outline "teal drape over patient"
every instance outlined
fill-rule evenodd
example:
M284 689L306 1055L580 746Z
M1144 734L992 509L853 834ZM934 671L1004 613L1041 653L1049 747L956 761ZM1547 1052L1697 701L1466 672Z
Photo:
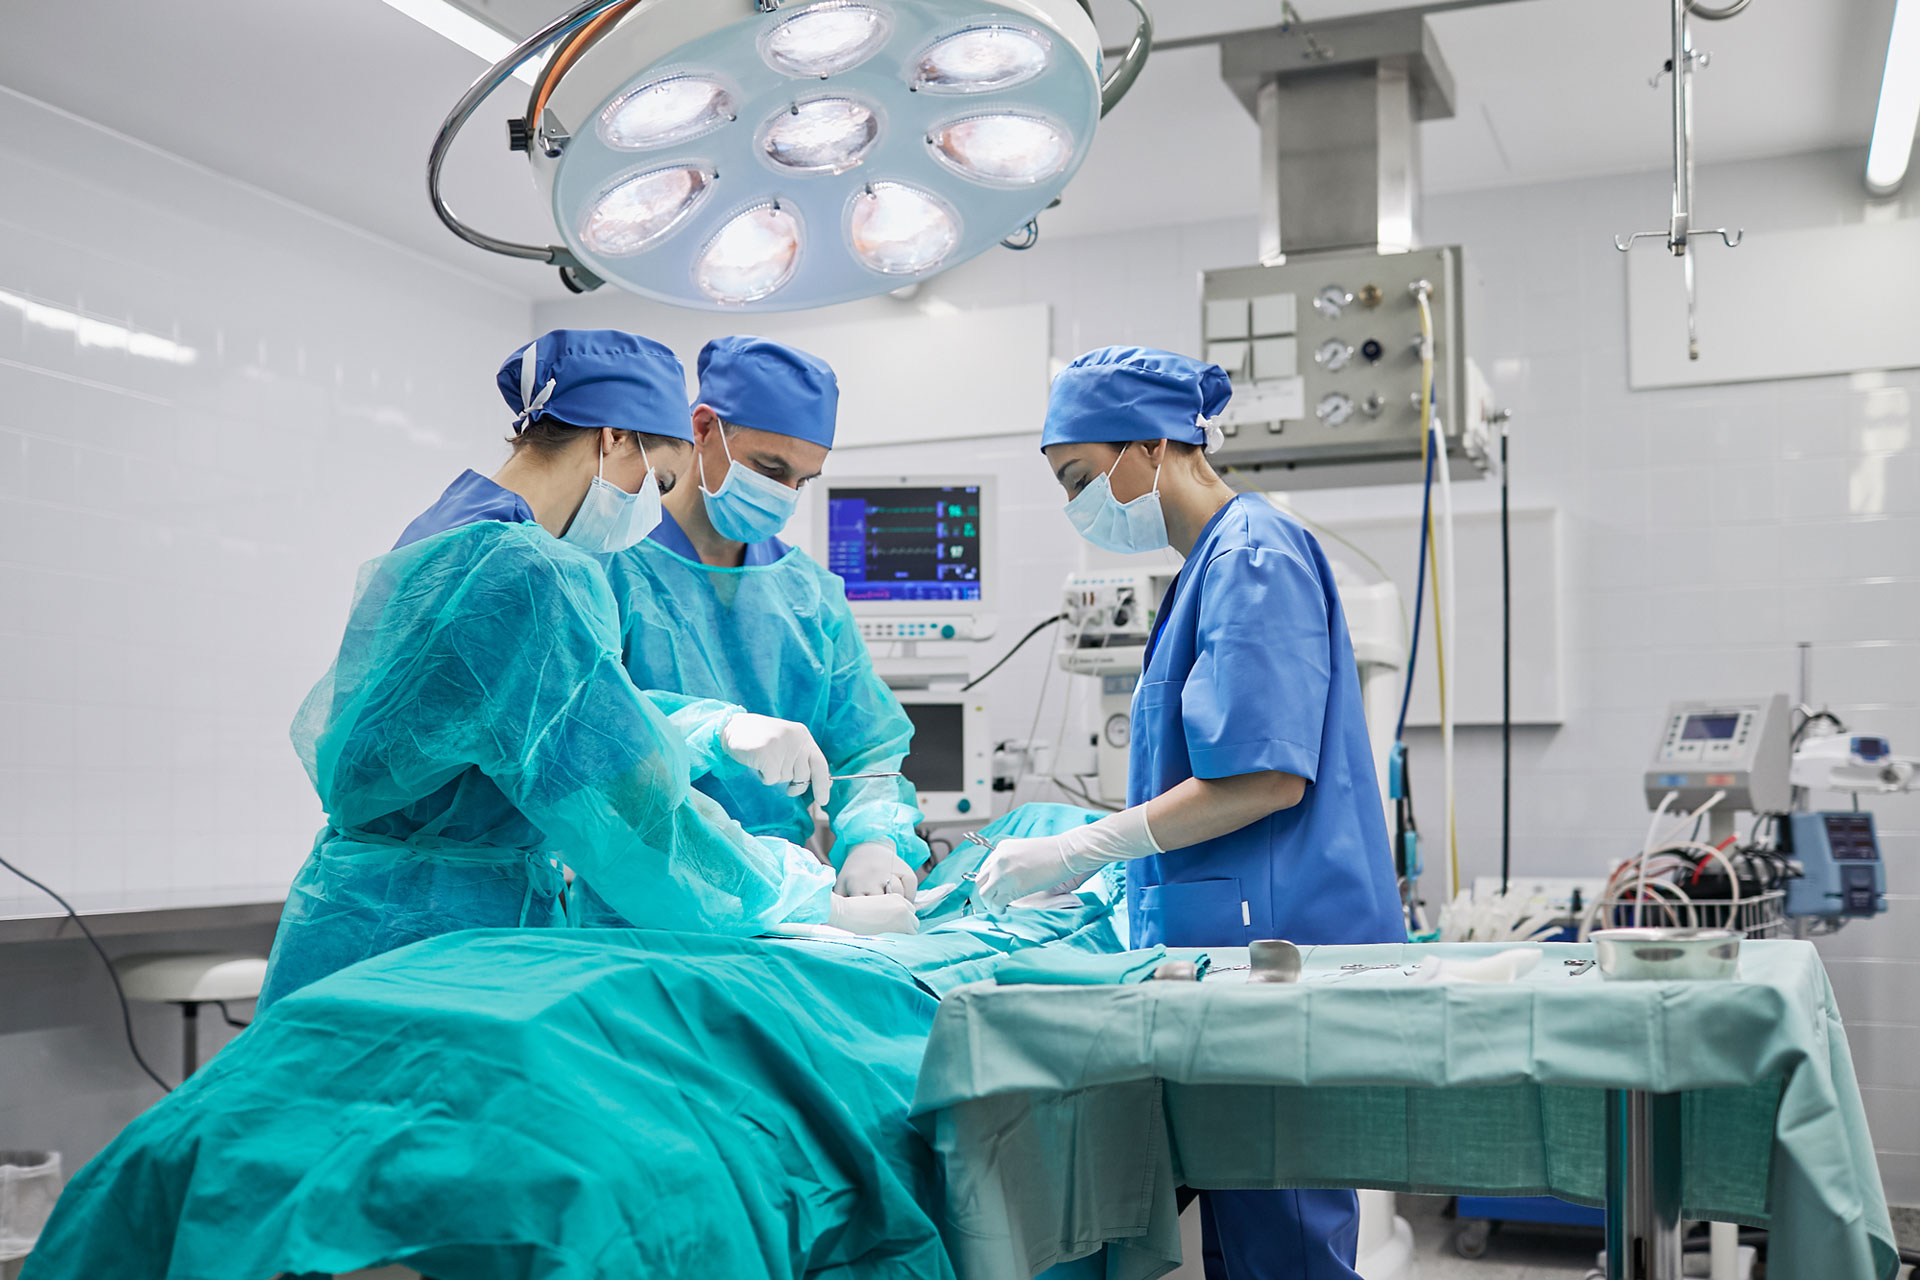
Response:
M931 1151L906 1114L937 1000L959 984L986 978L1007 955L1047 944L1094 952L1115 949L1110 899L1090 894L1069 909L958 917L919 935L733 938L642 930L479 930L431 939L351 966L281 1001L170 1096L157 1103L75 1176L32 1256L22 1280L269 1280L283 1272L336 1274L398 1262L440 1280L617 1280L677 1276L737 1280L939 1280L952 1275L936 1222L940 1193ZM1038 815L1056 826L1092 816L1064 809ZM979 852L968 846L949 875L978 866Z
M689 783L689 736L698 744L712 738L713 704L639 693L620 663L617 612L598 563L532 525L484 521L447 531L381 556L365 566L335 664L301 707L292 736L329 818L289 894L263 999L268 1004L316 977L396 946L460 928L559 923L560 859L584 874L625 917L644 926L750 936L778 922L824 920L830 873L789 845L749 835Z

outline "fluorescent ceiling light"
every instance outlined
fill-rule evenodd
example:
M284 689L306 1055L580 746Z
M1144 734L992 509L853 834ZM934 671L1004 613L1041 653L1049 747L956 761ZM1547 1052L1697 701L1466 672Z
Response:
M1871 193L1881 196L1892 194L1900 186L1906 174L1920 118L1920 0L1898 0L1891 31L1877 113L1867 162L1866 181Z
M389 6L477 56L490 65L502 60L519 42L507 36L447 0L384 0ZM531 88L543 58L536 58L524 64L512 74Z
M79 312L42 303L5 291L0 291L0 306L21 314L27 323L56 331L73 333L79 346L126 351L134 355L180 365L194 364L198 357L198 351L158 335L138 331L83 315Z

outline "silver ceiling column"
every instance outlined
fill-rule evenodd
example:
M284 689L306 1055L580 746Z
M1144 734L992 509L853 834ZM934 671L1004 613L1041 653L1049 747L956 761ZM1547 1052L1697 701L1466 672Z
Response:
M1419 122L1453 115L1454 82L1422 15L1402 11L1249 33L1221 44L1221 75L1260 125L1261 194L1260 261L1273 266L1296 254L1367 249L1401 253L1418 245L1420 174Z

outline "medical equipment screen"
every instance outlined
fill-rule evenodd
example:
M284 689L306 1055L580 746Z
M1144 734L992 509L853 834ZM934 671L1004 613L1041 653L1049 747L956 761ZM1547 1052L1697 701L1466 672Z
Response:
M983 534L981 490L976 484L950 486L831 488L828 494L827 567L845 581L847 598L854 602L980 601Z
M956 792L965 790L964 704L958 702L906 702L903 706L915 728L911 748L900 769L919 792Z
M1724 740L1733 737L1739 716L1735 715L1694 715L1687 718L1682 733L1683 740Z

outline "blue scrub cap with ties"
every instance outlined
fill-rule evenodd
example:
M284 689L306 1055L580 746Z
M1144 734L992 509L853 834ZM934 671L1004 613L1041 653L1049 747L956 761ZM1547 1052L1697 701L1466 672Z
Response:
M516 414L515 434L546 417L576 427L641 431L692 442L691 420L685 401L685 378L682 364L669 348L644 336L616 330L551 330L504 360L496 382L506 403Z
M833 447L839 395L836 375L826 362L804 351L757 336L728 336L709 341L698 356L699 399L727 423L806 440L829 449Z
M1227 373L1217 365L1157 349L1111 346L1093 350L1077 358L1053 380L1040 447L1064 443L1116 443L1163 439L1218 448L1221 433L1215 421L1233 394Z

